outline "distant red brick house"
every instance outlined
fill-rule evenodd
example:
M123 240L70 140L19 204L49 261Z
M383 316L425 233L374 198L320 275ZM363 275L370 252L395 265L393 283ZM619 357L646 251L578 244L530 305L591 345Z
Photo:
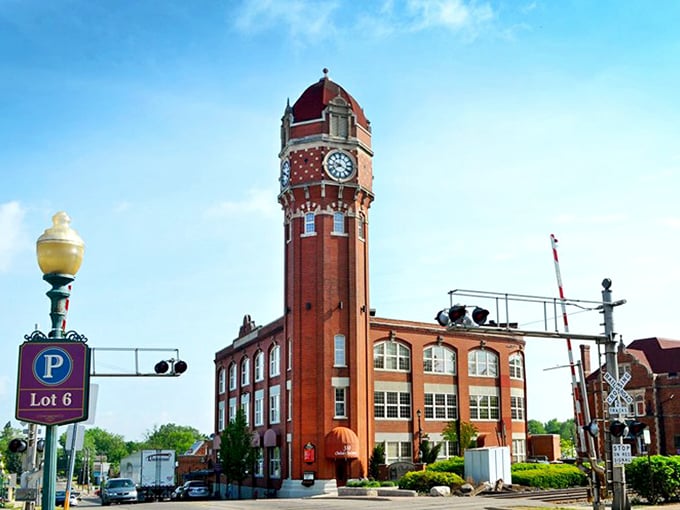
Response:
M620 344L617 356L620 376L627 372L631 375L631 379L625 387L626 392L634 399L630 406L625 421L635 420L646 424L650 432L651 442L649 449L651 454L672 455L680 455L680 341L653 337L633 341L626 347ZM588 398L592 417L600 420L600 437L598 444L601 456L604 443L604 432L610 423L605 400L610 386L602 380L600 370L596 370L587 377ZM623 440L631 445L633 456L646 452L644 441L629 437Z

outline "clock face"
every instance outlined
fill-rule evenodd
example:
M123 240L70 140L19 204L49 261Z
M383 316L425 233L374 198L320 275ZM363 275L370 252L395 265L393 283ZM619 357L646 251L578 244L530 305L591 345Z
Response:
M281 164L280 181L281 187L284 188L288 186L290 181L290 163L287 159Z
M335 151L329 155L326 161L326 172L332 177L339 180L345 180L351 177L354 173L354 164L350 156L343 152Z

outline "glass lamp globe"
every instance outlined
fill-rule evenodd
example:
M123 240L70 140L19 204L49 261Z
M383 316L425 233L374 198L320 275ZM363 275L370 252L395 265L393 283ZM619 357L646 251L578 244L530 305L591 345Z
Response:
M76 231L70 227L71 218L62 211L57 213L52 217L53 225L45 230L43 234L37 240L36 247L38 264L43 274L64 274L74 276L78 271L82 263L84 252L84 243Z

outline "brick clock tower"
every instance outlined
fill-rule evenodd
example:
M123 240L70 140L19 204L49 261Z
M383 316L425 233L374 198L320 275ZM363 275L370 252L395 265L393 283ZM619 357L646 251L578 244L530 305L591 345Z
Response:
M291 377L287 389L290 417L287 439L290 449L290 478L320 485L336 480L340 486L348 479L366 475L374 435L373 426L372 378L373 352L369 340L368 213L372 199L372 157L370 124L356 100L340 86L328 78L328 72L325 68L323 78L306 89L294 105L286 107L281 127L280 178L281 191L278 200L284 211L284 294L284 331Z

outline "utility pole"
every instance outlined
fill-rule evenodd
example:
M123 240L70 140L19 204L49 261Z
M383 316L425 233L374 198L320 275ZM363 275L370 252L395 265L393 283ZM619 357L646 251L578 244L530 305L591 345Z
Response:
M618 370L617 349L613 320L613 307L625 303L625 300L613 302L610 288L612 283L608 277L602 281L602 309L604 318L606 371L618 382L619 378ZM612 485L612 510L631 510L631 504L627 497L624 465L613 465L614 451L614 444L622 444L622 437L613 437L608 426L605 431L605 447L607 454L607 473Z

